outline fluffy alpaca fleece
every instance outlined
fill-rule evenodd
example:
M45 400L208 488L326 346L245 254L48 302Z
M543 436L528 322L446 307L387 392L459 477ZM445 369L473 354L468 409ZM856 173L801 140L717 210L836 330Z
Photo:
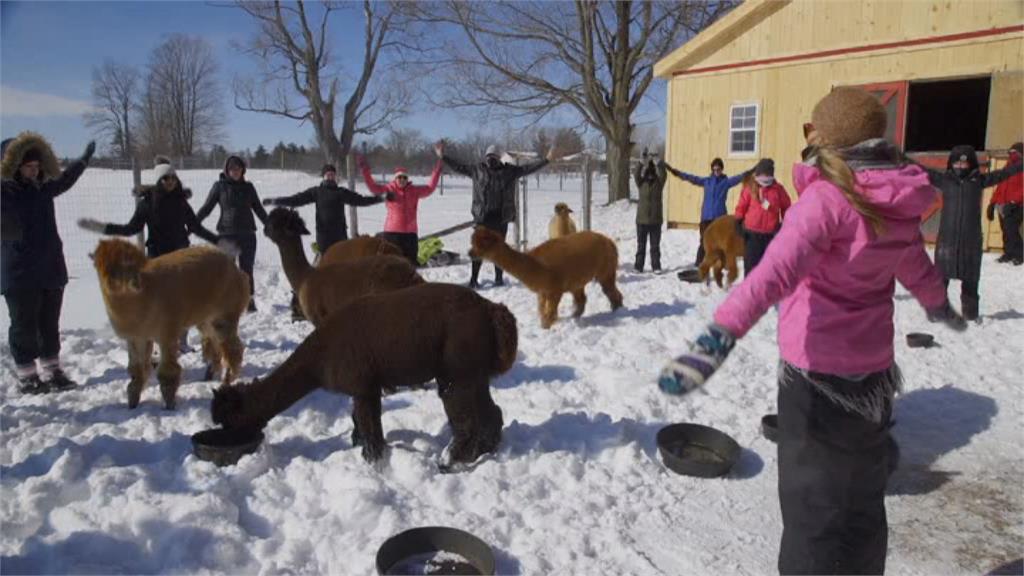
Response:
M302 247L301 236L309 233L298 213L286 208L276 208L269 214L264 233L278 246L286 276L297 297L304 316L315 326L320 326L335 311L361 296L383 293L425 283L404 257L390 255L372 256L329 264L322 263L316 267L310 266Z
M384 255L403 256L400 248L384 239L368 236L360 236L352 239L335 243L321 256L318 266L325 266L341 262L345 262L376 255Z
M223 384L229 383L239 374L244 346L237 336L238 323L249 302L248 278L227 255L211 247L199 246L181 249L154 259L148 259L139 247L122 239L100 240L93 257L109 318L114 331L128 342L130 383L127 388L128 406L133 409L137 406L149 375L154 341L160 346L160 359L157 375L165 407L173 410L182 370L177 361L180 339L189 327L197 327L203 338L203 355L215 375L222 372L222 359L227 369L223 371Z
M727 281L730 286L737 280L739 274L736 259L744 256L744 240L736 229L736 218L730 215L725 215L714 220L705 231L703 241L705 256L699 267L700 278L710 284L709 272L713 267L715 280L719 287L723 287L723 267L727 268L728 272Z
M472 236L471 256L491 261L517 278L538 296L538 303L542 328L548 328L556 321L559 302L566 291L572 293L575 306L573 315L578 318L583 314L586 302L585 285L594 279L598 282L614 310L622 306L622 295L616 287L618 256L616 245L612 240L598 233L585 231L546 241L528 252L519 252L508 246L500 235L483 227L477 227Z
M215 392L211 407L213 422L229 429L257 429L316 388L347 394L353 398L353 445L362 444L362 455L368 462L381 458L386 447L381 422L381 398L384 391L420 385L434 377L454 436L447 452L451 462L472 462L485 453L495 450L500 441L503 422L501 409L492 401L489 379L508 370L515 360L518 344L517 320L505 306L488 301L466 287L449 284L429 283L393 292L367 296L345 306L323 324L313 331L282 365L265 378L247 385L225 386Z
M557 203L554 208L555 215L552 218L549 224L549 239L553 239L562 237L577 231L576 226L570 215L573 211L564 203Z

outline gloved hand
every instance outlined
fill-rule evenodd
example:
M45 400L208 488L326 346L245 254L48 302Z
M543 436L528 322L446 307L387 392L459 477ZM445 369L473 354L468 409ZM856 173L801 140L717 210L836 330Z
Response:
M703 385L725 360L735 344L735 338L724 328L715 324L710 324L689 347L689 351L669 363L661 372L658 382L659 388L667 394L678 395L686 394Z
M88 164L95 151L96 146L95 141L90 141L87 145L83 154L80 158L81 161Z
M395 193L393 192L385 192L384 197L385 201L390 202L396 201L397 197Z
M946 302L940 307L926 311L928 320L933 323L942 322L952 329L959 332L965 331L967 327L967 323L963 316L952 307L947 299Z
M995 215L996 205L990 202L987 207L986 212L986 216L989 222L995 220Z
M277 204L277 199L275 198L264 198L261 203L265 206L273 206Z
M103 233L106 226L104 223L94 219L88 218L82 218L77 221L78 226L83 229L92 232Z

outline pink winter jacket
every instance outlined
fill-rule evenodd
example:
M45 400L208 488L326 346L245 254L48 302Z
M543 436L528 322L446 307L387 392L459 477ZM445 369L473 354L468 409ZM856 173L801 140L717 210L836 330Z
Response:
M797 163L792 174L799 199L787 213L784 224L754 271L737 286L715 312L714 320L738 338L744 335L772 305L781 300L778 324L778 342L782 359L799 368L836 375L864 374L888 369L894 362L894 279L903 284L926 310L945 304L946 292L941 276L926 254L920 229L921 216L938 196L922 168L911 165L900 168L854 172L860 190L885 218L885 232L876 239L867 220L858 214L837 187L819 177L818 169Z
M419 200L432 194L438 184L442 168L442 164L439 159L433 170L429 183L425 185L415 185L408 183L402 188L395 179L383 186L374 180L368 164L361 162L360 167L364 180L370 192L376 195L392 192L396 197L394 201L385 202L387 212L383 231L398 233L418 233L417 210Z

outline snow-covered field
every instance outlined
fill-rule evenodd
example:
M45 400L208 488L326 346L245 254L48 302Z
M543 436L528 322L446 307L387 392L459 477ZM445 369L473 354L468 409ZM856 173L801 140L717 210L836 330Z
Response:
M759 435L759 420L775 407L776 317L771 311L739 346L706 389L681 400L661 394L654 383L658 371L708 319L725 292L679 282L670 271L692 261L698 235L692 231L667 231L662 242L667 274L635 274L631 267L635 242L632 207L624 202L594 209L594 228L619 242L625 309L612 313L596 284L588 289L588 310L580 322L568 319L571 298L562 302L561 319L551 331L540 330L534 296L517 282L491 288L492 267L484 267L485 296L510 307L520 322L520 356L512 370L492 383L506 421L500 452L469 473L440 475L434 462L450 438L441 404L430 389L385 397L383 424L391 450L384 467L368 466L350 445L349 398L317 391L269 423L262 448L233 467L219 468L192 457L189 435L210 426L211 382L198 382L203 373L199 353L184 355L185 378L176 412L163 411L154 381L135 412L125 406L127 352L110 330L86 254L97 240L71 227L80 215L127 221L132 208L123 188L101 203L72 189L57 206L72 271L63 317L63 356L70 375L84 385L72 392L38 397L20 397L6 368L0 386L0 573L261 573L371 574L377 547L391 535L415 526L446 525L470 531L493 546L501 574L760 574L774 572L781 522L776 498L776 447ZM997 264L986 254L981 288L984 322L960 336L926 323L923 312L902 288L896 296L897 357L906 377L906 393L897 402L895 434L904 455L888 496L891 574L982 574L1024 551L1021 362L1024 308L1019 295L1022 269ZM260 236L256 277L259 312L243 317L244 379L265 374L281 363L312 328L288 322L289 289L273 245ZM657 429L670 422L700 422L728 432L745 448L739 464L726 479L678 477L661 465L654 439ZM420 232L434 231L468 219L469 182L451 178L444 194L421 203ZM579 208L578 181L559 193L557 179L546 179L530 200L531 240L540 241L555 201ZM262 197L293 193L316 181L305 174L250 171ZM430 281L465 283L470 272L468 264L422 271ZM215 172L195 171L181 174L201 203ZM919 329L936 333L938 348L907 349L903 336ZM360 210L360 231L379 232L385 211L379 206ZM88 170L80 186L89 191L108 186L112 175ZM468 232L445 238L449 249L466 252ZM0 354L9 362L6 337Z

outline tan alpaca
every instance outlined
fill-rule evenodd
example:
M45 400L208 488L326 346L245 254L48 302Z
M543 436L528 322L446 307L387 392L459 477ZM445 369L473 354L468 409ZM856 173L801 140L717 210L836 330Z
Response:
M249 302L249 280L228 255L207 246L189 247L149 260L138 246L121 239L101 240L93 256L109 318L114 331L128 342L130 383L127 388L128 406L135 409L148 379L154 341L160 348L160 360L157 373L165 408L174 408L182 370L177 361L180 340L189 327L197 327L203 338L203 355L215 375L220 376L224 362L223 383L228 384L239 375L244 347L237 334L238 323Z
M538 296L538 304L542 327L548 329L557 319L558 306L563 293L570 292L574 300L574 317L581 317L586 304L585 285L596 279L614 310L622 306L622 296L616 286L618 255L615 243L610 239L598 233L586 231L547 241L525 253L516 251L509 247L501 236L483 227L477 227L472 236L471 256L486 259L513 275Z
M285 273L292 288L297 295L303 314L316 326L321 326L335 310L362 296L384 293L424 283L413 267L403 256L379 255L326 264L322 263L316 267L310 265L302 247L301 236L309 233L298 213L286 208L275 208L268 216L265 233L278 247Z
M331 246L321 258L317 265L321 267L341 262L345 262L375 255L386 255L403 256L399 247L383 239L369 236L360 236L353 239L337 242Z
M705 256L699 267L700 279L710 284L709 272L713 267L715 280L719 287L723 287L722 276L723 267L727 268L728 272L727 281L730 286L737 280L739 274L736 259L743 257L745 244L743 238L736 230L736 218L730 215L725 215L714 220L704 232L703 241Z
M577 231L576 226L570 215L573 211L564 203L556 203L554 210L555 214L552 218L549 224L549 239L560 238Z

